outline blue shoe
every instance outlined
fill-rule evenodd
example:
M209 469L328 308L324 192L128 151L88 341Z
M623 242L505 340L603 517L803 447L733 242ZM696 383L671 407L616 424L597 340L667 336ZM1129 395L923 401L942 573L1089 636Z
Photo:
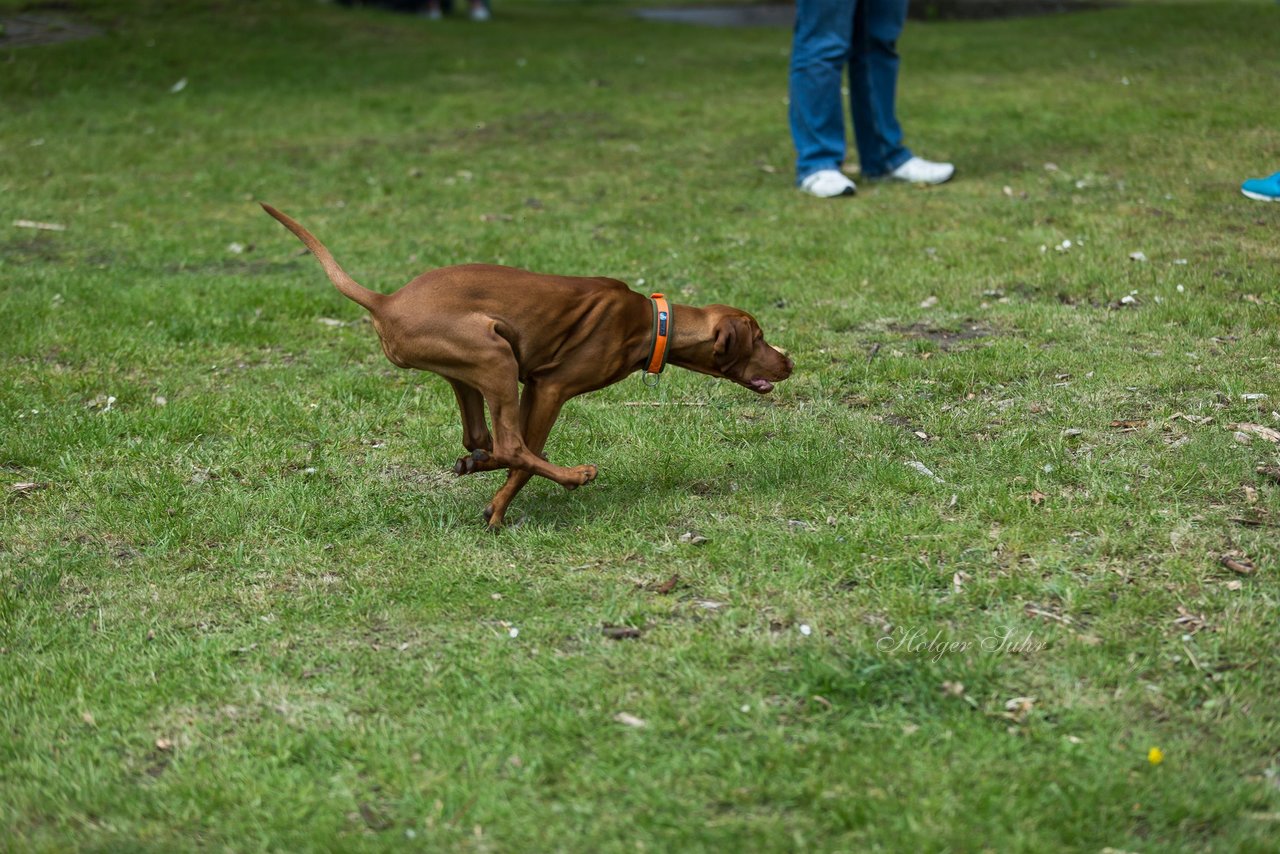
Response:
M1280 171L1267 178L1251 179L1244 182L1241 189L1243 194L1249 198L1262 201L1280 201Z

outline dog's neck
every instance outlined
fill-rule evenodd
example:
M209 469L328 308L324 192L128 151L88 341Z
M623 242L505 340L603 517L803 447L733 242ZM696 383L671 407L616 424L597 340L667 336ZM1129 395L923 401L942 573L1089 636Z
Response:
M667 364L703 373L709 373L712 362L712 350L714 339L705 310L695 306L671 303L670 307L672 330L667 352ZM645 325L646 331L640 353L633 363L639 365L641 369L648 365L653 353L653 337L649 331L652 325L652 302L646 298L646 311L650 313Z
M705 310L700 307L672 304L674 331L669 347L668 362L684 368L705 371L705 366L710 364L714 338Z

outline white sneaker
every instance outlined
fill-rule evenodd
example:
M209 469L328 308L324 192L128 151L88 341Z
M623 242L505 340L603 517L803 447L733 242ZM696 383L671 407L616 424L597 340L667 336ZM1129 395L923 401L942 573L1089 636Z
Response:
M471 6L470 13L470 19L474 22L485 22L490 20L491 14L488 8L480 2Z
M800 185L799 189L803 192L822 198L830 198L844 196L853 196L856 192L856 184L840 171L833 169L827 169L813 173L805 178Z
M892 178L913 183L933 185L941 184L950 180L955 175L955 166L950 163L941 163L929 161L922 158L914 156L896 169L889 173Z

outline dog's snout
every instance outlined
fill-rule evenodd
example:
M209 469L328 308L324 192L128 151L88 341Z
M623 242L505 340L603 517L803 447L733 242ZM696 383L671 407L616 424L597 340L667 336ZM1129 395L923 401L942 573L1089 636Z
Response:
M787 350L783 348L774 346L773 349L781 356L786 376L790 376L794 369L795 365L794 361L789 355Z

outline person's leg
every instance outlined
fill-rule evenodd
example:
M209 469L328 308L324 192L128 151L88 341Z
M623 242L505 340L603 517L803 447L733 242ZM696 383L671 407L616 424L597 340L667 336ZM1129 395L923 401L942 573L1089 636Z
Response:
M797 154L797 182L821 170L838 170L844 157L846 146L841 86L844 69L849 60L855 0L798 0L790 66L789 89L789 122Z
M896 42L905 24L908 0L859 0L855 11L850 70L850 97L855 137L862 173L869 178L889 173L911 159L912 153L903 143L903 134L896 115L896 89L899 66Z

